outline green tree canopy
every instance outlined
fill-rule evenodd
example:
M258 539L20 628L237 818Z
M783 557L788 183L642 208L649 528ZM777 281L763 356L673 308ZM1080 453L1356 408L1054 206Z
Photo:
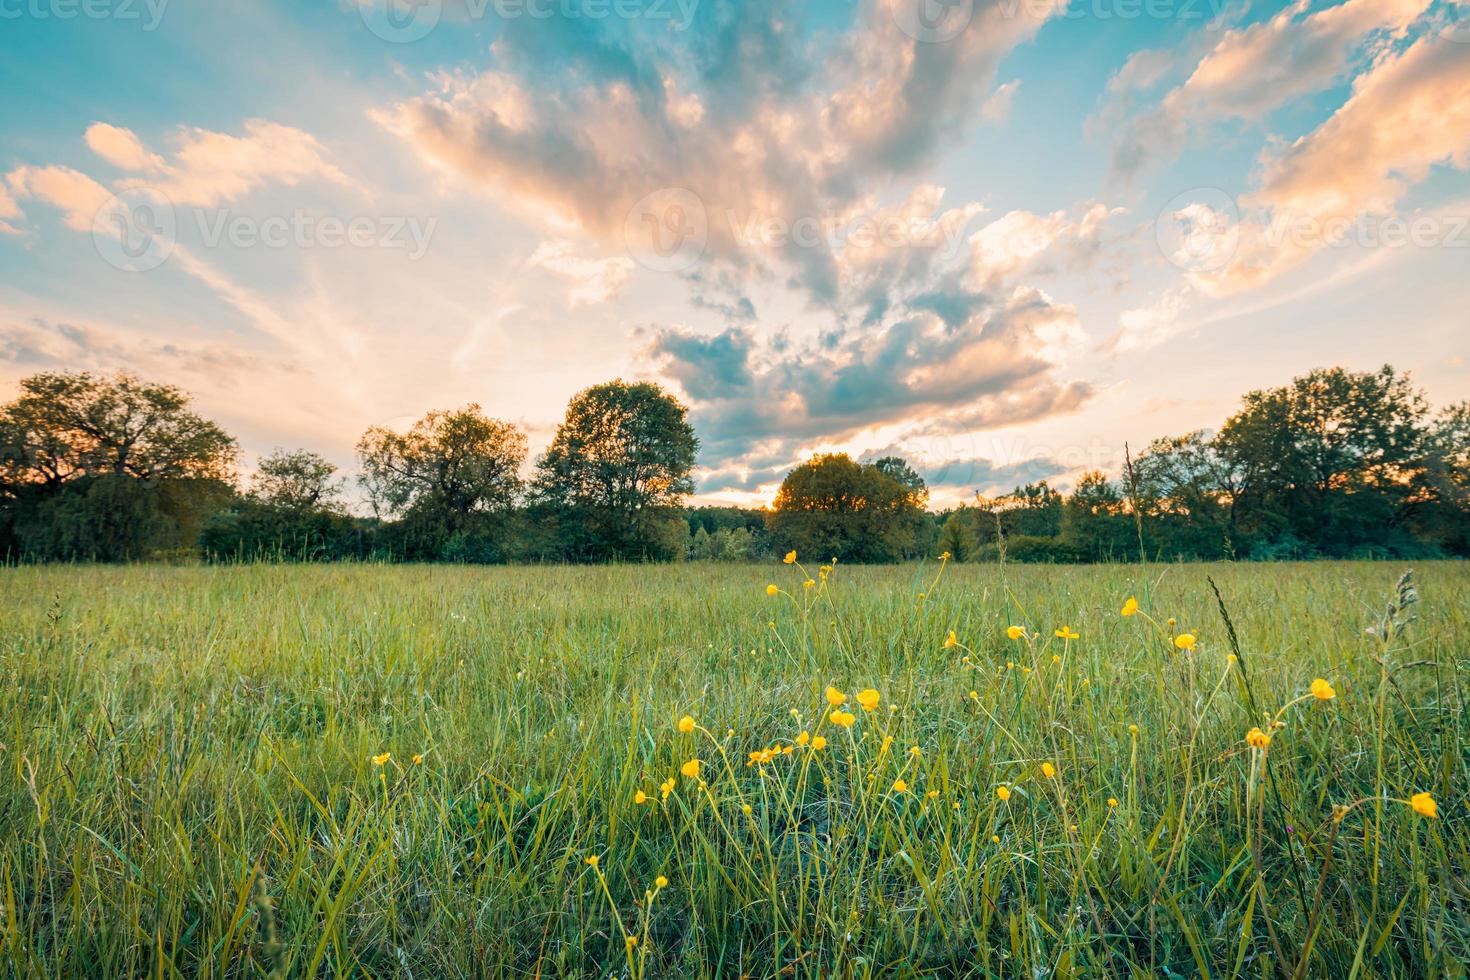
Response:
M403 434L381 427L370 428L357 444L362 468L361 480L377 511L398 515L413 510L441 515L457 528L472 514L504 512L514 504L523 486L519 471L527 456L526 435L511 423L486 416L476 403L458 411L431 411Z
M340 505L342 481L336 477L337 467L319 455L303 449L290 452L278 448L271 454L261 459L251 481L251 495L259 502L288 511L303 512L315 509L336 510Z
M893 478L873 464L859 464L845 454L820 455L796 467L783 481L767 523L779 550L791 549L823 559L833 556L845 561L878 562L898 560L913 550L916 519L922 516L922 496L912 487Z
M22 379L20 397L0 409L0 480L10 485L25 484L57 485L83 476L115 475L148 479L194 478L233 483L237 456L236 442L215 424L189 410L189 396L177 387L149 383L122 372L108 379L87 373L44 373Z
M684 406L656 384L645 382L631 384L617 380L580 391L572 400L552 442L538 462L534 489L539 500L560 511L574 551L593 558L658 556L676 541L664 525L682 518L672 513L694 489L690 476L699 446ZM681 527L676 543L681 550L686 531Z

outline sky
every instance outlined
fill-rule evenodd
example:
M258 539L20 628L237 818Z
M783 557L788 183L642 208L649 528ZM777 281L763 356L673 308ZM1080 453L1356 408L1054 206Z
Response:
M224 0L0 0L0 400L37 371L128 371L191 391L198 409L240 440L244 472L272 448L310 448L353 474L355 442L369 426L406 427L428 411L472 404L526 428L534 453L548 442L572 394L613 377L656 380L686 403L700 440L696 502L767 503L789 468L816 452L906 456L943 506L1040 478L1065 487L1090 468L1116 472L1126 446L1221 424L1245 394L1322 366L1407 369L1436 406L1470 398L1470 0L1234 3L1223 0Z

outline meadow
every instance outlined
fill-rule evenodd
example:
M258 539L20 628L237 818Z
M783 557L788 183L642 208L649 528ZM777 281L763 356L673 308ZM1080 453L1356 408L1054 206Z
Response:
M1426 562L1400 587L1401 565L1358 563L1066 567L929 564L822 571L802 564L498 568L436 566L26 567L0 570L0 943L7 976L1041 977L1098 976L1464 977L1470 956L1470 828L1465 817L1470 759L1470 565Z

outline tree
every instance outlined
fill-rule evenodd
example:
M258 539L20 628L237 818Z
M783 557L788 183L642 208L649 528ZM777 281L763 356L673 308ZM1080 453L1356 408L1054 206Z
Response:
M1127 514L1121 491L1102 472L1085 473L1066 502L1064 510L1062 538L1086 560L1103 561L1138 555L1138 545L1134 522Z
M845 454L819 455L790 471L778 492L768 523L778 550L792 549L822 558L835 557L847 561L878 562L897 561L913 550L916 518L922 515L921 499L911 487L901 483L871 464L861 465Z
M21 380L22 396L0 410L0 477L7 485L26 484L56 485L85 476L115 475L147 479L195 478L233 483L237 449L235 441L216 425L188 410L189 396L177 387L148 383L124 372L107 379L87 373L42 373Z
M974 520L963 507L949 516L943 526L938 542L938 547L941 553L948 553L955 562L963 562L971 560L976 552L977 542L973 527Z
M252 496L262 503L291 512L306 512L318 509L335 510L341 505L342 481L334 477L338 468L321 456L303 449L290 452L278 448L270 455L262 458L252 479Z
M672 539L667 525L682 518L675 512L694 489L690 476L699 446L685 407L656 384L646 382L631 384L617 380L580 391L572 400L550 446L537 463L536 498L557 513L573 556L591 559L664 557Z
M43 373L22 380L20 397L0 408L0 499L4 504L0 547L40 560L132 560L193 547L206 515L226 504L233 491L236 445L222 429L189 410L189 397L178 388L145 382L124 373L106 379L91 374Z
M1243 476L1242 505L1248 510L1252 529L1264 537L1286 533L1329 554L1351 554L1366 548L1396 548L1410 514L1409 503L1423 492L1428 466L1428 404L1407 377L1386 366L1374 372L1357 373L1338 368L1315 370L1284 387L1246 394L1242 411L1224 423L1217 441L1223 454Z
M1148 546L1170 554L1213 558L1232 553L1237 536L1237 507L1244 491L1246 470L1203 430L1182 436L1155 440L1133 463L1136 500L1149 534L1158 538Z
M402 434L380 427L369 428L357 445L363 471L361 479L376 510L396 515L414 510L443 516L453 528L462 527L473 514L501 514L513 505L523 486L519 472L528 454L525 434L511 423L487 417L476 403L456 411L431 411Z

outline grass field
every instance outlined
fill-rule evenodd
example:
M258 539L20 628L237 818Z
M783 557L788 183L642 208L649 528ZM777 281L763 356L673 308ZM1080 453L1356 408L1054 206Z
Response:
M455 569L451 567L31 568L1 570L0 912L6 975L95 976L969 976L1463 976L1470 957L1470 831L1465 812L1470 749L1470 565L1425 563L1414 570L1420 600L1381 631L1400 566L1361 564L1057 568L929 565L892 569L843 568L808 590L800 566ZM1240 637L1238 662L1206 577L1216 579ZM1423 791L1437 799L1437 818L1400 803ZM1272 737L1265 750L1246 744L1254 725ZM1314 678L1330 681L1334 699L1312 696ZM1183 631L1199 638L1192 652L1172 642ZM829 709L829 684L849 699Z

